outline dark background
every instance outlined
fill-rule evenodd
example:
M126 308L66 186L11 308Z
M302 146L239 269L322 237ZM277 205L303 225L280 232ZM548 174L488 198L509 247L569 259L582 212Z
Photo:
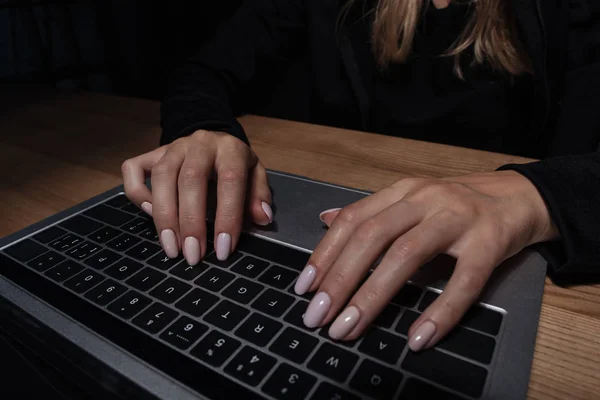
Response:
M46 1L0 0L0 82L16 82L49 84L58 87L74 88L161 100L167 78L171 71L214 35L219 25L233 14L243 0L206 0L190 1L174 0L166 2L147 0L110 0Z

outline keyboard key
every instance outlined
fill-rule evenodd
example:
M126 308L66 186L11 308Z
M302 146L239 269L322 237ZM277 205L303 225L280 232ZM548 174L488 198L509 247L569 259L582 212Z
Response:
M45 272L45 275L58 282L61 282L72 277L82 271L84 268L83 266L71 260L67 260L63 262Z
M304 325L303 319L309 303L304 301L300 301L285 315L284 319L285 321L305 330L311 331L315 331L317 328L309 328Z
M501 313L481 306L473 306L465 315L460 322L461 325L487 333L493 335L497 335L499 331L503 316Z
M267 375L274 366L276 362L276 359L246 345L228 364L225 368L225 372L242 381L250 385L255 386Z
M260 295L257 300L252 303L252 308L274 317L279 317L294 303L294 298L283 293L272 289L268 289Z
M244 304L247 304L251 301L265 288L261 285L250 281L244 278L238 278L232 283L223 291L223 295L231 299Z
M472 306L458 324L495 335L499 332L500 326L502 319L502 314L498 312L491 310L481 306ZM418 309L423 312L431 303L436 300L439 294L428 290L420 303Z
M448 400L463 400L463 398L424 382L414 378L409 378L406 382L402 390L399 398L403 400L416 400L425 399Z
M153 257L147 261L148 264L157 268L165 271L169 269L184 259L180 256L176 258L172 259L167 256L164 252L165 251L161 251Z
M262 272L269 266L268 262L249 256L245 256L245 257L233 266L232 271L250 278L254 278Z
M456 327L436 345L438 347L463 356L482 363L489 364L493 355L496 341L492 337L460 327Z
M408 340L389 333L377 328L372 328L365 335L358 349L364 353L372 356L380 360L394 365L398 360Z
M141 239L126 233L121 234L121 235L107 243L107 246L115 250L120 251L125 251L132 247L141 241Z
M235 335L239 337L247 340L260 347L264 347L278 332L282 327L284 325L269 318L256 313L254 313L236 330Z
M320 329L319 336L320 336L330 341L335 344L343 346L348 348L352 348L357 343L359 339L353 340L354 341L335 340L331 338L330 337L328 332L330 327L330 325L326 325L328 326L325 326Z
M137 314L153 302L147 297L142 295L137 292L132 290L126 293L108 306L108 310L123 318L127 319L131 318Z
M194 266L188 265L187 261L183 260L176 266L169 271L169 273L178 277L185 280L190 281L194 279L203 272L210 267L204 263L200 263Z
M45 247L29 239L27 239L13 245L8 248L4 250L7 254L21 262L26 262L32 260L49 250Z
M423 311L439 297L439 293L431 291L427 290L429 291L425 291L425 294L421 300L420 304L419 302L418 310L422 312Z
M427 379L470 396L475 397L481 396L487 375L487 370L481 367L459 359L434 349L430 349L425 351L415 352L408 351L401 366L406 370Z
M379 316L376 319L373 323L374 325L379 326L385 328L391 328L393 325L396 319L401 312L401 308L395 306L390 304L391 305L386 306Z
M358 360L358 356L330 343L323 343L308 363L308 368L332 379L340 382L344 382Z
M238 349L241 344L241 342L225 335L216 330L213 330L205 337L189 352L194 356L208 363L213 366L217 367L221 365Z
M53 227L48 228L32 237L39 242L46 244L57 239L67 233L66 231L56 226L51 226Z
M122 207L121 206L121 210L134 214L138 214L141 210L135 204L131 203L127 204Z
M105 204L109 205L116 208L119 208L125 205L130 203L129 199L123 194L121 194L105 202Z
M187 349L193 344L208 330L207 326L197 321L185 316L182 316L161 334L160 338L183 350Z
M130 285L139 290L144 292L149 290L155 286L164 279L166 278L166 275L152 268L146 267L141 271L127 280L126 283Z
M400 319L396 326L395 331L403 335L408 336L408 330L421 314L410 310L404 310Z
M230 331L236 326L248 315L249 311L227 300L223 300L204 317L204 320L209 323L226 331Z
M90 269L87 269L82 272L66 281L64 285L79 294L83 293L95 286L101 282L105 279L102 275Z
M30 261L27 265L40 272L42 272L50 268L65 260L65 257L53 251L49 251L45 253Z
M121 285L114 281L110 279L104 281L86 293L85 297L91 300L97 304L103 306L109 303L117 298L123 294L127 290L125 286Z
M98 243L102 244L107 242L115 238L121 234L121 231L111 227L107 226L102 228L89 235L88 238Z
M156 253L161 250L161 247L155 244L151 243L147 241L143 241L127 251L126 255L138 260L143 261L149 258Z
M155 227L153 226L142 232L139 235L148 240L158 243L160 241L158 233L156 231Z
M322 382L316 391L313 395L311 399L314 400L360 400L359 397L327 382Z
M296 294L294 289L294 285L291 285L287 291L289 293L295 296L300 297L304 299L309 301L312 300L312 299L316 293L314 292L307 292L300 296Z
M173 278L168 278L149 293L152 296L166 303L172 303L178 299L186 293L192 286L177 279Z
M143 268L143 265L128 258L123 258L117 262L107 269L106 269L105 273L114 278L119 280L123 280L128 278L135 273L139 271Z
M220 291L224 287L232 281L235 277L235 275L229 272L213 267L208 270L194 282L198 285L206 289L216 292Z
M84 240L82 238L76 235L72 234L68 234L48 244L59 251L65 251L76 246Z
M137 218L120 227L124 230L129 233L135 234L143 231L155 225L152 221L145 218Z
M84 261L85 264L98 270L101 270L118 261L122 258L119 254L107 249L104 249L96 253Z
M175 304L175 307L196 317L200 317L202 315L215 304L216 304L219 299L218 297L203 290L195 288Z
M316 382L316 378L305 372L291 366L283 362L269 378L263 387L263 391L277 399L287 399L304 400Z
M241 258L242 254L238 252L235 252L231 254L230 255L226 260L222 261L217 259L216 254L217 253L213 252L209 255L203 260L209 263L223 268L228 268L234 264Z
M159 303L155 302L148 308L132 320L133 324L152 334L157 333L163 329L176 318L179 314L175 311Z
M101 250L100 246L94 243L86 241L79 245L65 252L67 255L78 260L83 260Z
M299 364L303 363L309 355L319 343L318 339L314 337L293 328L288 327L280 334L270 347L269 350L289 360Z
M385 400L391 399L401 383L403 376L401 373L395 370L381 365L370 360L366 359L361 364L356 372L350 382L350 386L358 391L376 399Z
M59 224L63 228L67 229L79 235L87 235L99 229L104 225L98 222L85 217L81 215L77 215Z
M278 266L271 266L267 271L260 276L259 281L275 287L279 289L285 289L292 282L298 277L298 273L282 267Z
M417 302L423 291L423 289L417 286L407 283L402 288L391 301L401 306L411 308L415 306Z
M118 227L128 222L134 218L134 216L107 206L102 204L95 207L84 212L84 214L90 217L106 223L113 226Z
M254 237L246 234L241 234L237 247L239 251L243 251L276 263L292 268L300 273L308 261L310 254L288 247L284 246L259 238Z

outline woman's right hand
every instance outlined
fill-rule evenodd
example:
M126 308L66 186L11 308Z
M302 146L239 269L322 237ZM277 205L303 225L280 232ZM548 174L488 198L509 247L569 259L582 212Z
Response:
M207 195L208 183L213 173L217 180L217 206L215 218L214 246L218 260L225 260L236 247L242 227L244 211L248 212L251 219L261 226L272 222L271 197L266 171L251 148L240 140L226 133L203 131L197 131L191 135L147 153L124 161L122 171L126 195L132 202L152 216L163 248L168 257L176 259L181 249L189 265L196 265L207 252L206 223ZM151 175L151 192L145 184L145 179Z

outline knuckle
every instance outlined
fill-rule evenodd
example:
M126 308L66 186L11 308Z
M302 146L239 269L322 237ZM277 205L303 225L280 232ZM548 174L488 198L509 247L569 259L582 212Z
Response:
M346 224L352 225L353 224L357 221L358 217L358 213L354 208L350 207L344 207L339 213L336 218L336 222L338 220Z
M365 298L367 301L376 303L381 299L382 295L382 289L377 286L373 285L369 285L368 287L363 290L365 290L364 294Z
M400 263L413 257L417 252L419 248L420 244L418 239L411 239L399 241L393 244L389 249L387 253L388 256L392 257L392 259Z
M245 175L245 171L243 168L235 167L230 167L225 169L218 174L218 179L226 183L236 183L244 179Z
M486 278L485 278L484 274L480 273L476 271L469 271L461 274L459 284L462 290L469 292L478 293L482 289L486 282Z
M180 172L180 179L184 182L182 183L189 184L194 183L202 179L202 175L198 168L190 167L182 167L181 171Z
M361 242L371 243L372 242L377 241L379 236L380 236L381 228L378 222L374 219L369 219L364 221L357 230L355 234L357 239Z
M194 227L198 225L198 220L199 220L197 215L191 212L180 212L180 216L179 216L181 224L184 225L190 226L194 226Z
M155 176L160 176L169 175L171 172L171 168L169 164L163 161L159 162L153 166L152 171L152 175Z
M133 168L135 168L136 164L134 160L135 159L127 159L122 163L121 168L122 173L125 174L125 173Z

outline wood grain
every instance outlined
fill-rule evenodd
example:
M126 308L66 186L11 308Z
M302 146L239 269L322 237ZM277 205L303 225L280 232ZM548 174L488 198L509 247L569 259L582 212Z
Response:
M35 87L3 87L0 96L0 236L4 236L120 184L120 164L126 159L155 148L159 138L159 104L152 101L80 92L60 91ZM523 158L326 127L252 116L240 118L255 150L266 167L352 187L374 191L407 176L438 177L492 170L506 163L531 161ZM558 287L547 280L538 332L528 397L532 399L600 399L600 285L565 288Z

